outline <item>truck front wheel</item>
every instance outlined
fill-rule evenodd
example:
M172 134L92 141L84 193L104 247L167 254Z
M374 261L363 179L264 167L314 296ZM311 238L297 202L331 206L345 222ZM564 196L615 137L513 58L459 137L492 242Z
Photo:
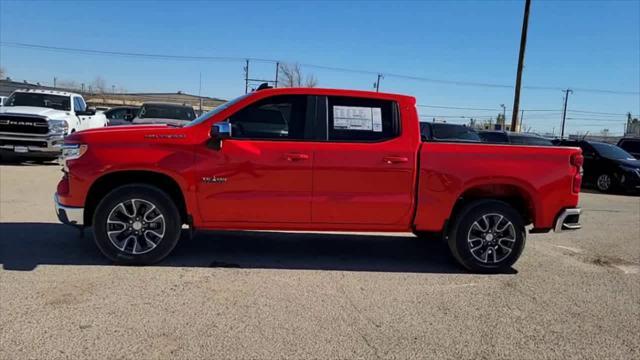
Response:
M448 234L448 244L453 256L462 266L472 271L486 273L498 273L509 269L519 258L524 248L526 236L524 223L521 216L515 209L505 202L493 200L480 200L471 203L463 207L456 215Z
M119 187L107 194L97 206L93 219L94 238L98 247L105 256L116 263L138 265L152 264L161 261L172 251L179 239L181 231L181 224L179 211L170 197L163 191L155 187L144 184L133 184Z

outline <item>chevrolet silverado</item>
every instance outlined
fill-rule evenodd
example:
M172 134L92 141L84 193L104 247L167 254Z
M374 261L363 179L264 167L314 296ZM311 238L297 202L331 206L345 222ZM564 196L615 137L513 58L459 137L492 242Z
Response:
M435 233L446 241L455 259L465 268L479 272L499 272L512 267L523 251L526 233L536 233L580 229L578 201L583 159L580 148L543 146L498 145L421 137L415 97L360 91L307 88L261 89L230 101L182 127L160 126L126 126L77 132L66 137L62 156L64 174L55 193L56 212L61 222L79 227L92 227L96 246L113 262L128 264L152 264L165 258L177 244L184 223L195 229L413 232L420 238L432 238Z

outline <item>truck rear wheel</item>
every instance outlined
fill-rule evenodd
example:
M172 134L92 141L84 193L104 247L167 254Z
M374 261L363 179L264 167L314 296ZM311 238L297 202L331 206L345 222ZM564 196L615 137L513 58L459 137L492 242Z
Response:
M179 239L181 231L181 224L179 211L170 197L163 191L153 186L142 184L132 184L123 186L115 189L105 196L103 200L97 206L93 219L94 238L98 247L104 255L114 262L123 264L142 265L152 264L161 261L172 251Z
M467 205L455 215L454 222L449 231L447 241L453 256L462 266L472 271L486 273L497 273L506 271L518 260L525 246L526 235L524 223L521 216L515 209L505 202L493 200L479 200Z

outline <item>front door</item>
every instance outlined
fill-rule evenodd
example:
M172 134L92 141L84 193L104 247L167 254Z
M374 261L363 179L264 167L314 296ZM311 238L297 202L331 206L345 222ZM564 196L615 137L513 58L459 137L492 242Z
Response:
M223 222L264 223L266 227L274 223L309 223L311 218L312 170L314 158L313 145L310 141L313 137L312 121L308 121L314 114L307 96L299 95L287 95L270 97L249 105L232 115L228 120L232 125L232 138L223 141L221 150L207 149L203 152L205 157L199 170L198 199L203 220L210 223Z

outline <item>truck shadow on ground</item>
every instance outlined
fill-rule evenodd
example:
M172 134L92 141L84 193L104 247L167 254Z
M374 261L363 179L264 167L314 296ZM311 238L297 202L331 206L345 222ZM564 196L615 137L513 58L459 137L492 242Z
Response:
M221 231L217 232L199 232L191 238L185 234L173 252L157 266L182 267L217 267L255 269L283 269L432 273L466 273L451 258L445 245L439 241L422 240L409 236L353 235L346 234ZM5 270L31 271L39 265L111 265L110 261L103 257L94 244L90 231L86 229L84 238L80 238L78 230L60 224L46 223L0 223L0 262Z

